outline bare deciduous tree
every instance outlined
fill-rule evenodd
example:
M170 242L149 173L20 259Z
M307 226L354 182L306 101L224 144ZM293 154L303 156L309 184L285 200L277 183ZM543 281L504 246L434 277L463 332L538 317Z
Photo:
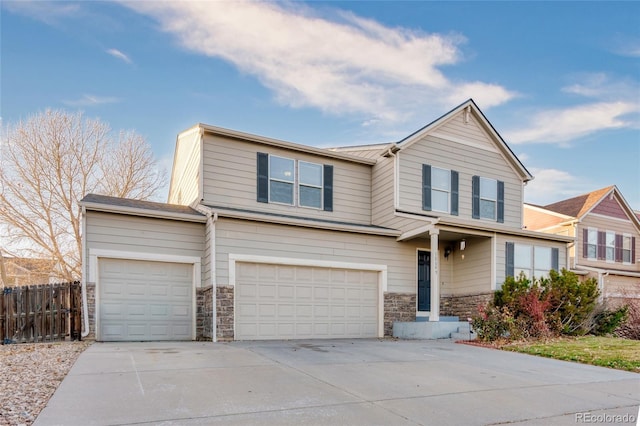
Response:
M31 117L27 120L8 127L0 146L0 225L5 225L8 240L15 245L20 243L39 256L55 260L60 268L61 278L69 280L77 279L80 275L81 231L81 209L78 202L88 192L120 197L147 199L154 196L164 186L165 174L159 171L150 147L144 138L133 132L121 132L117 140L112 138L109 126L99 120L85 118L82 113L70 113L59 110L48 110Z

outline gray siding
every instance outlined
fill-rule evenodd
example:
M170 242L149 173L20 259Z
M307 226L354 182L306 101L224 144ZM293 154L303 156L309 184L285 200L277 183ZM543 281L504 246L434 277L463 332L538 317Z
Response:
M188 132L187 134L179 136L176 145L176 151L174 155L174 164L171 179L171 190L168 197L168 203L175 204L189 205L199 198L200 181L201 151L200 142L200 136L199 132Z
M372 223L379 226L388 226L393 227L394 219L394 173L395 169L394 164L395 160L394 157L381 157L373 168L372 175Z
M251 209L252 210L365 224L371 224L371 166L298 152L216 136L206 135L204 149L204 203L219 206ZM256 152L262 152L297 160L307 161L322 164L334 165L333 212L275 204L258 203L256 199Z
M399 208L403 210L420 213L424 213L422 209L422 165L427 164L440 168L454 170L459 172L459 218L472 218L472 176L477 175L505 182L505 211L504 224L520 229L522 222L522 181L503 156L496 150L485 149L478 145L470 145L443 139L428 134L424 139L420 140L399 153Z
M466 247L464 251L459 250L458 241L453 242L453 252L447 259L442 261L442 266L441 271L447 270L448 274L441 273L441 280L442 284L441 293L444 295L461 295L481 293L491 291L491 286L492 242L491 238L478 238L466 238Z
M416 292L416 247L429 248L429 241L417 239L407 243L399 243L392 237L384 237L323 230L307 229L298 227L225 219L219 219L216 224L216 268L218 286L228 284L228 254L255 255L302 259L312 259L343 262L388 265L388 292Z
M115 214L96 212L86 212L86 248L85 253L88 257L90 249L101 249L130 252L201 257L204 255L204 245L205 228L204 224ZM88 269L89 262L87 257L85 265Z

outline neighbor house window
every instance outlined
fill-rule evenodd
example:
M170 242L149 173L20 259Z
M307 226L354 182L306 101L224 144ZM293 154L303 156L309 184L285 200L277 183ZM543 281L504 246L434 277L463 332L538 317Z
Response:
M323 166L319 164L309 163L310 162L299 161L298 165L299 193L299 205L303 207L308 207L320 209L322 208L323 175Z
M559 266L559 249L555 248L516 243L506 243L506 275L518 278L522 272L526 278L537 278L548 277L550 270L558 270Z
M622 248L622 261L625 263L631 263L632 253L632 237L628 235L624 235L623 237Z
M606 244L605 255L606 261L609 261L614 262L615 260L615 242L616 238L615 236L615 232L610 231L606 231L606 238L605 240Z
M257 152L256 175L256 201L260 203L275 203L293 206L314 208L326 211L333 211L333 165L327 164L319 164L272 155L267 153Z
M587 233L586 250L587 258L595 260L597 257L597 248L598 234L597 229L593 228L588 228Z
M272 202L293 205L294 203L294 184L295 180L294 173L294 160L286 158L274 156L269 156L269 201Z
M426 211L434 211L447 213L453 215L458 215L458 184L459 177L457 171L440 168L425 164L424 163L422 173L422 208Z
M472 217L475 219L483 219L496 221L501 223L504 222L504 182L489 178L477 176L473 176L472 181Z

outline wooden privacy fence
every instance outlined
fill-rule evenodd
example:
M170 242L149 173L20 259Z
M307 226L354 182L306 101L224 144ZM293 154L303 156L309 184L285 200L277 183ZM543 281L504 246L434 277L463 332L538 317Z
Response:
M68 336L71 340L79 340L81 335L81 286L79 282L71 282L42 285L35 285L19 287L8 287L3 289L0 295L0 336L2 344L55 341L65 340Z

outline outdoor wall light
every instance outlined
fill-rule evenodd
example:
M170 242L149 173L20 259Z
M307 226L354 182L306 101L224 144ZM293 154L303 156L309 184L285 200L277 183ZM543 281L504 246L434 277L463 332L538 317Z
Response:
M445 247L444 251L444 255L445 259L447 259L451 253L453 249L450 247Z
M460 242L460 249L461 251L465 250L466 246L466 243L465 239L462 239Z

